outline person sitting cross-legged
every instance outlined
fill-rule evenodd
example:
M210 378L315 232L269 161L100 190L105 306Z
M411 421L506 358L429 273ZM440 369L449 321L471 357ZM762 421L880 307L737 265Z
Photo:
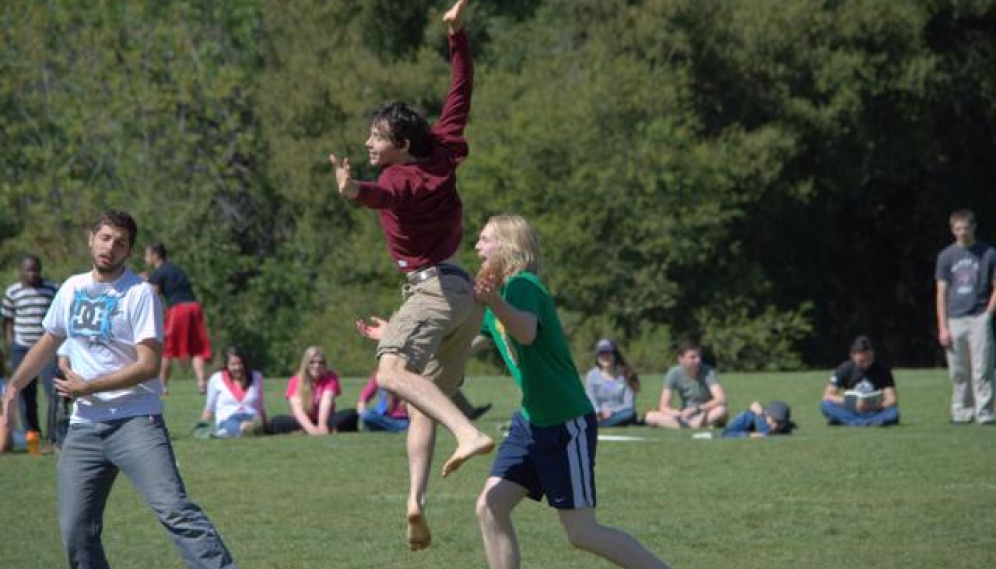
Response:
M407 404L395 395L378 386L376 380L376 373L370 377L368 382L361 392L357 401L357 410L361 429L368 431L406 432L410 422L407 410Z
M898 398L894 379L890 368L877 361L870 338L862 335L855 338L850 349L850 359L839 366L834 373L825 389L820 409L831 425L862 426L884 426L899 424Z
M725 399L725 393L716 375L714 368L702 362L700 346L695 341L685 340L678 345L678 364L667 372L658 408L647 412L645 419L646 425L676 429L687 428L710 428L723 426L728 418L728 411ZM681 403L680 408L671 407L671 401L674 393L678 393Z
M283 434L302 431L310 435L326 435L341 432L357 432L358 415L355 409L337 409L336 400L342 393L340 381L336 373L329 366L325 351L318 345L307 347L304 352L297 373L289 379L285 395L293 415L280 415L273 417L270 423L270 431L274 434Z

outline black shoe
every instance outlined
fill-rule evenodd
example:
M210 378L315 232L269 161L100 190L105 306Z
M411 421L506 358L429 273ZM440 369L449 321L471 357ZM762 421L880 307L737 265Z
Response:
M480 417L486 413L492 408L492 404L488 403L488 404L482 406L474 407L472 411L467 417L471 420L475 420Z

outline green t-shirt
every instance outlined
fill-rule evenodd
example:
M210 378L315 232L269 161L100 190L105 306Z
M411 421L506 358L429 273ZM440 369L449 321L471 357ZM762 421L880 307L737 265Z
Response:
M537 317L537 333L532 345L522 345L509 335L490 309L486 311L481 331L493 340L513 377L522 392L522 414L527 421L538 426L545 427L559 424L594 411L586 395L567 343L555 305L545 286L534 273L523 271L509 278L501 290L502 298L516 309L531 313Z
M678 394L682 402L682 408L703 404L713 399L711 387L719 383L714 369L710 366L703 363L700 367L697 377L689 377L681 366L674 366L667 372L664 382L665 389L669 389Z

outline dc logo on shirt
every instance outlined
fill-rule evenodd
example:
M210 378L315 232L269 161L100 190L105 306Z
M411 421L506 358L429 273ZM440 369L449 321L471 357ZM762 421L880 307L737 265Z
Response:
M105 292L95 298L91 298L82 290L76 290L71 307L69 323L69 336L104 340L111 339L111 316L116 312L120 300L120 296L111 296Z

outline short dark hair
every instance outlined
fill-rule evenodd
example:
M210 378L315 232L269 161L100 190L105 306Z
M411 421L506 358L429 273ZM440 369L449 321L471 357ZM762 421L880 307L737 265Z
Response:
M146 248L151 252L164 261L168 259L167 250L163 243L158 242L150 245Z
M411 106L404 102L397 101L384 104L372 113L371 120L374 125L383 122L388 126L390 140L397 146L402 146L405 141L409 142L408 152L414 157L423 158L428 156L430 152L429 131L428 121L421 113Z
M137 239L138 229L136 222L132 216L126 212L121 210L110 209L102 212L92 227L91 231L95 234L104 226L126 229L129 234L129 247L133 248Z
M850 353L861 353L871 351L873 350L873 345L869 337L865 335L858 335L852 342L850 346Z
M680 356L684 354L689 351L697 351L701 352L701 348L700 344L696 341L692 339L683 339L678 343L677 348L677 354Z

